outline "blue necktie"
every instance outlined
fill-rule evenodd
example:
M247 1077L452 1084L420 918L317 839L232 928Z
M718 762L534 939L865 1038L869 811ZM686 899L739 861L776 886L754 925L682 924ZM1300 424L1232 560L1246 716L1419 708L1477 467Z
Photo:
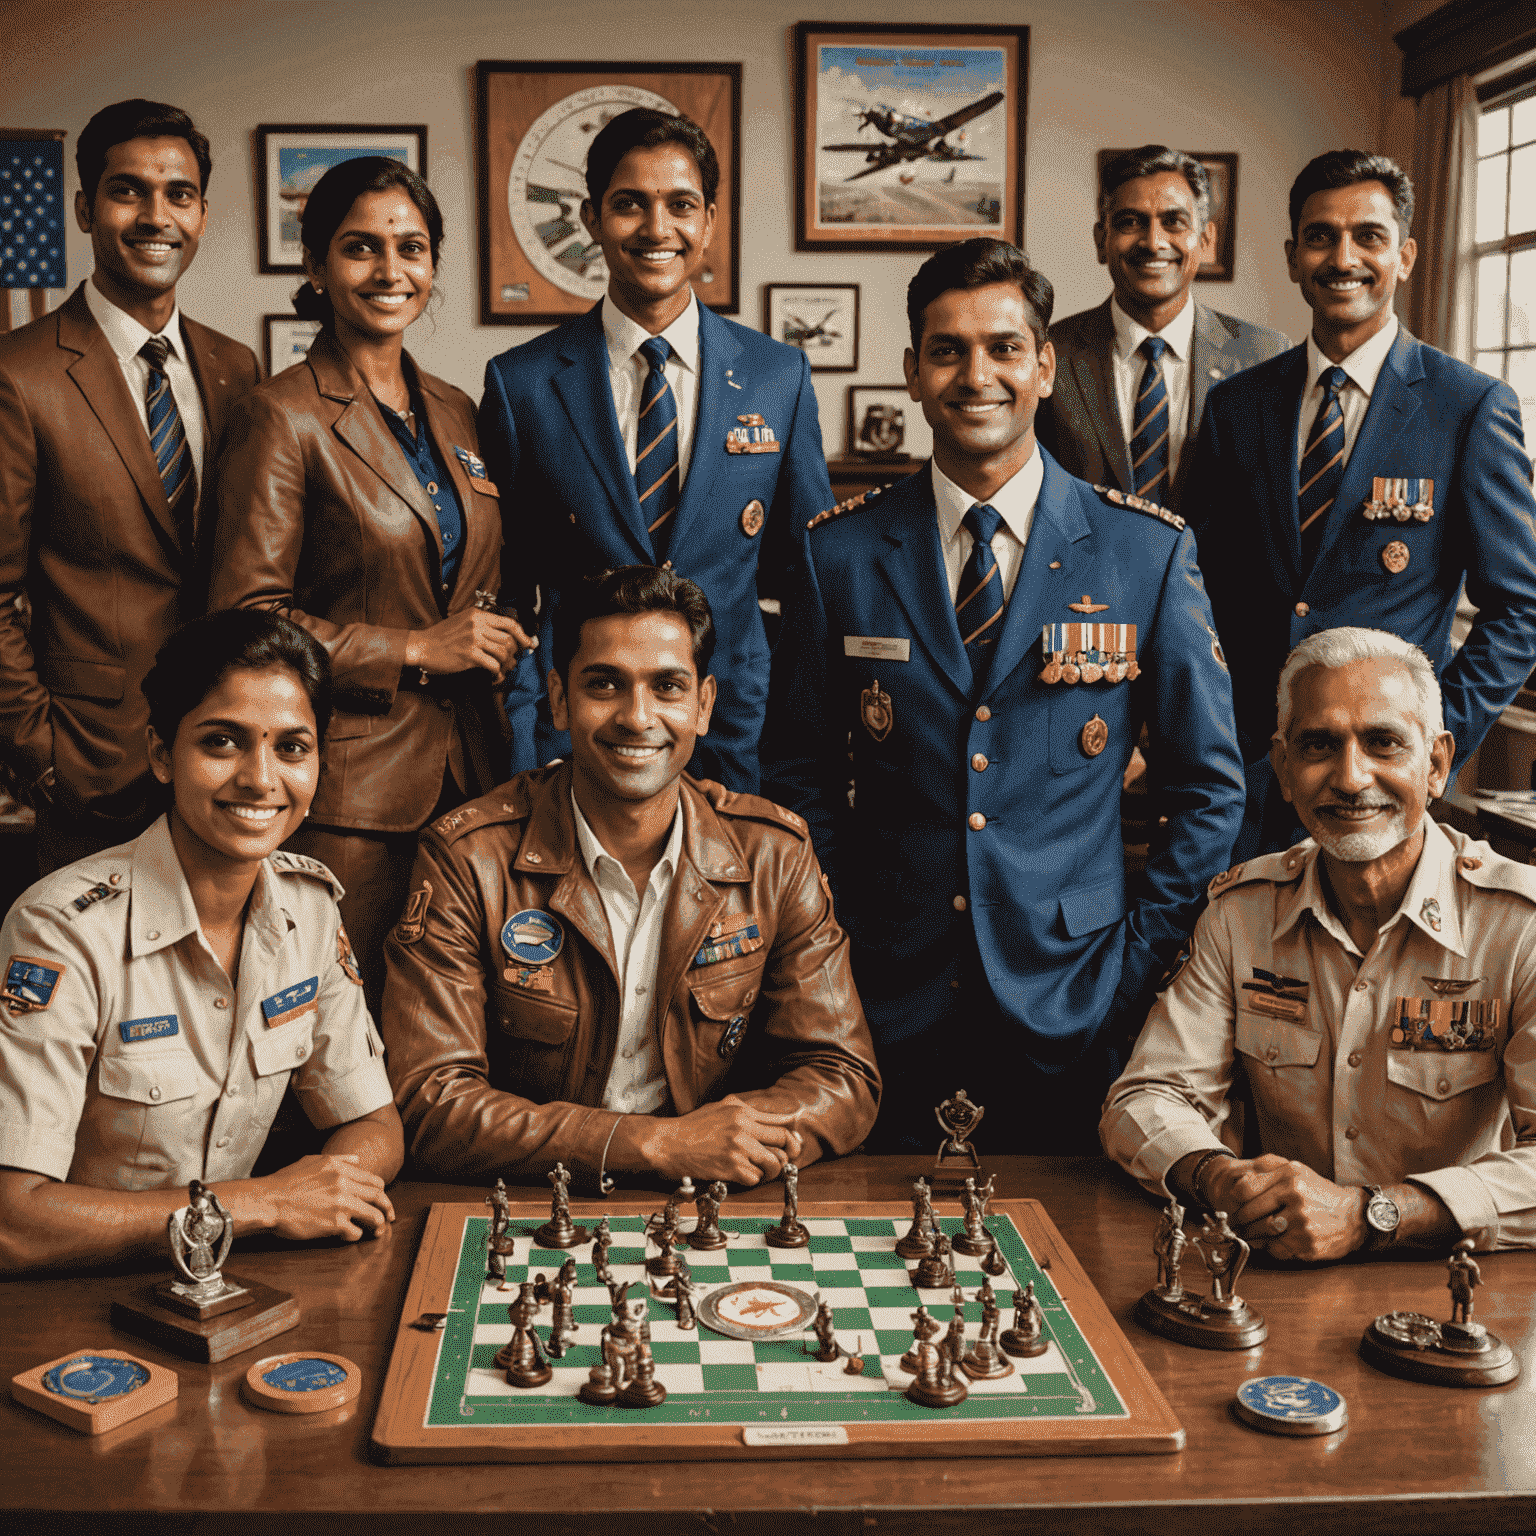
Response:
M1130 446L1132 466L1132 488L1135 494L1159 502L1166 499L1169 486L1169 396L1160 364L1168 343L1157 337L1148 337L1138 350L1146 359L1133 409L1134 428Z
M961 574L955 606L958 627L971 666L974 689L978 693L985 680L993 647L1001 631L1005 602L1001 572L991 547L991 542L1002 522L1000 514L988 504L977 504L964 514L963 526L971 533L974 543Z
M1326 515L1335 502L1344 471L1345 442L1343 417L1338 395L1348 380L1343 368L1332 366L1319 377L1325 392L1309 433L1299 472L1298 515L1301 540L1301 568L1303 577L1310 571L1326 529Z
M636 490L658 565L664 562L671 528L665 528L677 507L679 491L679 462L676 399L663 369L671 353L670 345L661 337L651 337L638 349L650 367L642 387L637 435Z
M192 455L165 368L170 344L164 336L152 336L141 348L139 353L149 364L146 398L148 433L169 507L181 538L183 555L192 556L195 533L194 512L196 497Z

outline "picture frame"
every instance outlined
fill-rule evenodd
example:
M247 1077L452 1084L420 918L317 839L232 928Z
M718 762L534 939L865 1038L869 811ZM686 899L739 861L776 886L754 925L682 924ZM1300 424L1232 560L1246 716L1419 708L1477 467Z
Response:
M683 114L697 123L710 139L721 167L714 230L706 263L694 287L700 301L720 313L735 314L739 309L742 67L739 63L615 63L481 60L476 65L476 158L480 272L480 324L496 325L550 324L587 311L606 291L607 271L600 252L580 222L586 149L598 130L617 113L640 105Z
M910 398L905 384L888 385L848 385L847 454L849 458L875 462L905 463L928 458L932 452L932 431L922 414L921 406Z
M794 28L796 249L803 251L932 251L955 241L988 233L1023 245L1029 30L1027 26L801 22Z
M1211 203L1211 222L1216 228L1215 252L1211 260L1201 264L1196 273L1196 281L1233 281L1235 277L1235 235L1237 220L1238 152L1187 152L1206 169L1210 181ZM1123 148L1098 150L1095 195L1102 182L1104 168L1112 159L1128 151Z
M302 319L290 312L285 314L267 314L263 316L263 358L266 376L270 378L303 360L314 337L322 329L319 321Z
M860 285L856 284L766 284L764 290L763 331L772 338L805 351L812 372L854 372L858 367Z
M348 159L366 155L380 155L398 159L422 176L427 177L427 129L425 125L263 124L254 129L259 271L266 274L303 273L299 223L308 192L326 169Z

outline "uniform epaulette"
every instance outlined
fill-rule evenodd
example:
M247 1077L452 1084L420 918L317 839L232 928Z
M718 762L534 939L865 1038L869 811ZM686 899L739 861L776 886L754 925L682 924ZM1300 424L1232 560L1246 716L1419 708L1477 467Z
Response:
M431 831L446 843L451 844L468 833L490 826L528 819L531 813L531 800L522 788L508 784L442 815L430 824ZM547 773L556 770L542 770Z
M93 906L122 894L126 888L121 882L121 875L113 871L106 880L94 883L67 901L61 909L72 917L85 912Z
M808 522L806 529L811 530L845 513L859 508L867 504L871 499L879 496L885 488L877 486L839 503L831 509L821 512Z
M809 828L804 819L791 810L759 796L729 791L712 784L705 795L718 814L730 818L750 820L778 827L789 831L802 841L809 839ZM718 794L710 792L718 788Z
M1536 904L1536 869L1497 854L1484 842L1473 842L1464 846L1455 861L1458 875L1469 883L1482 889L1511 891Z
M1232 867L1215 876L1208 885L1207 896L1212 898L1246 884L1261 880L1283 882L1295 878L1305 864L1305 853L1294 848L1283 852L1262 855Z
M1185 520L1173 511L1139 496L1101 485L1095 484L1093 489L1114 505L1124 506L1156 518L1174 529L1181 530L1185 527Z
M345 888L330 869L321 861L285 850L279 849L270 856L273 866L279 873L303 875L327 883L338 900L345 894Z

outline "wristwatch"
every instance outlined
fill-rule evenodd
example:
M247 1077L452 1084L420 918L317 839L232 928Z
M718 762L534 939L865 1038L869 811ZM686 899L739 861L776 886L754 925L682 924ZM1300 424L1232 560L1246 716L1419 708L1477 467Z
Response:
M1380 1186L1366 1186L1367 1199L1364 1215L1368 1230L1367 1240L1364 1246L1367 1251L1383 1248L1395 1243L1402 1214L1395 1203L1385 1194Z

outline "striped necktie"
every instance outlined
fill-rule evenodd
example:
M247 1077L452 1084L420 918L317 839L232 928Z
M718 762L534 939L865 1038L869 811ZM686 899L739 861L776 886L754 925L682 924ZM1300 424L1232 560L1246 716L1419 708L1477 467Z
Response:
M1301 540L1301 568L1303 576L1311 570L1326 528L1326 515L1335 502L1344 471L1345 449L1344 424L1339 394L1349 378L1341 367L1332 366L1319 377L1326 392L1312 424L1299 470L1298 515Z
M1135 494L1159 502L1167 498L1169 483L1169 398L1160 360L1169 345L1159 337L1148 337L1137 351L1147 359L1139 384L1133 411L1135 426L1130 445L1132 468L1132 488Z
M152 336L142 346L139 354L149 365L146 398L148 433L167 501L181 538L183 555L191 557L195 534L194 512L196 499L195 475L190 448L165 368L170 344L164 336Z
M1001 632L1001 620L1006 607L1001 572L990 544L1002 522L1000 514L988 504L976 504L965 513L962 525L971 533L974 543L961 574L955 608L960 635L971 664L974 689L978 693L985 681L992 648Z
M638 349L650 367L642 386L637 434L636 490L658 564L664 563L671 530L667 525L675 512L679 494L679 463L676 398L663 369L672 351L668 342L660 337L650 337Z

